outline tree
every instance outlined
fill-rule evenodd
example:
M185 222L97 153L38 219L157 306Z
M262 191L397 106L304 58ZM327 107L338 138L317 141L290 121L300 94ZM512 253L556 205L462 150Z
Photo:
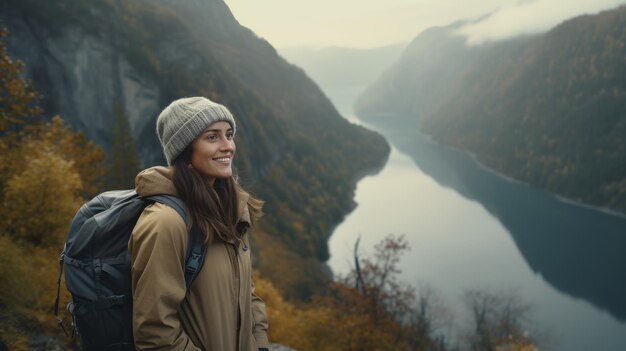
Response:
M452 318L449 311L434 288L421 283L418 290L417 303L411 316L409 327L411 331L409 334L409 343L414 350L446 350L446 339L442 333L442 329L451 327L452 323Z
M24 64L21 60L13 60L8 53L4 39L8 33L7 28L0 28L0 133L11 130L13 126L23 123L26 118L33 117L39 114L41 111L37 104L37 95L30 82L22 76Z
M531 351L536 349L532 340L524 329L522 323L528 316L530 307L521 301L518 295L511 293L492 293L481 290L473 289L465 292L463 299L472 316L473 327L466 337L469 349L475 351L526 350Z
M103 163L105 156L102 148L86 138L83 133L73 131L59 116L55 116L50 122L39 122L28 125L18 132L11 132L0 139L0 190L4 187L7 180L15 174L21 173L27 165L25 155L34 155L44 149L48 149L66 160L73 162L74 169L80 176L82 184L82 196L91 197L102 190L102 179L107 170Z
M110 188L120 189L133 188L135 177L140 169L139 158L136 150L134 138L133 138L128 120L124 113L122 106L118 103L115 107L115 114L113 134L113 145L110 158L111 169L108 178L108 184Z
M343 281L349 285L353 285L360 291L362 295L371 297L376 305L384 307L385 313L391 314L393 318L399 321L407 320L410 316L415 300L415 293L414 288L400 281L397 277L402 271L397 267L402 253L411 249L403 234L399 236L389 235L376 245L373 258L367 257L360 259L358 252L358 239L355 245L355 268Z
M390 235L377 244L373 257L361 257L358 251L358 240L355 246L354 254L355 268L345 277L341 277L331 285L326 296L317 298L315 304L327 310L331 315L326 324L330 334L337 331L341 331L330 344L342 345L341 350L445 350L444 339L436 340L425 331L433 333L435 328L426 328L416 323L433 324L425 318L432 318L428 307L423 304L421 312L416 303L415 289L399 280L398 276L401 272L398 266L401 254L410 249L405 237ZM428 305L432 300L425 299L421 301Z
M23 171L12 176L6 185L1 206L0 223L0 233L11 236L18 241L25 241L32 245L43 247L60 246L67 233L70 220L82 202L80 195L82 185L80 177L73 167L73 162L64 159L50 149L43 149L39 152L34 154L25 154L26 166Z

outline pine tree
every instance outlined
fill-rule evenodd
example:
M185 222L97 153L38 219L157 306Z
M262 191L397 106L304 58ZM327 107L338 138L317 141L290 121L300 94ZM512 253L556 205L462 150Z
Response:
M33 117L39 114L41 110L37 105L37 94L33 88L30 81L26 79L22 76L24 64L21 60L14 60L9 56L4 39L8 33L7 28L0 28L0 133L9 130L14 126L22 123L25 118Z
M122 106L118 103L115 107L115 113L113 133L113 144L110 157L110 161L111 169L109 175L108 184L110 188L117 189L125 189L134 187L134 179L140 168L138 156L128 120L123 110Z

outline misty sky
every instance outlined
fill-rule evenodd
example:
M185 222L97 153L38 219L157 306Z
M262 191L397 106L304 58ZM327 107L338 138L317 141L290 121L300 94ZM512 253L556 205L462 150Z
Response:
M594 13L626 4L626 0L307 0L224 0L240 23L279 48L302 46L324 47L333 46L368 48L408 42L426 28L437 25L445 25L460 19L473 19L492 12L490 17L479 23L463 29L462 34L467 36L470 43L480 43L486 40L502 39L521 34L542 32L569 18L586 13Z

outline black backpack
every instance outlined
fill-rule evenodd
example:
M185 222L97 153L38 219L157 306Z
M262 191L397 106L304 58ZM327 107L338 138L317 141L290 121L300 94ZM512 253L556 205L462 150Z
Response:
M58 314L60 285L63 269L65 269L66 286L73 298L66 308L73 315L72 336L76 334L80 336L82 349L86 351L99 350L135 350L133 341L132 320L131 258L127 245L136 222L146 206L155 202L163 203L173 208L187 221L184 203L179 198L167 195L160 195L143 198L137 195L134 190L104 192L80 207L72 222L65 245L60 257L60 265L56 298L54 308L55 319L69 336ZM188 289L198 272L204 259L206 248L198 231L194 225L190 234L185 266L185 282Z

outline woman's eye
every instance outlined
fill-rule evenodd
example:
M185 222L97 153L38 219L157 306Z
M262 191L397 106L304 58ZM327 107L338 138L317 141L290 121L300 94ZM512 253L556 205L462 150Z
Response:
M209 134L208 133L207 138L210 141L214 141L218 140L218 136L215 134Z
M226 134L226 136L228 140L232 140L234 136L234 133L230 132Z

